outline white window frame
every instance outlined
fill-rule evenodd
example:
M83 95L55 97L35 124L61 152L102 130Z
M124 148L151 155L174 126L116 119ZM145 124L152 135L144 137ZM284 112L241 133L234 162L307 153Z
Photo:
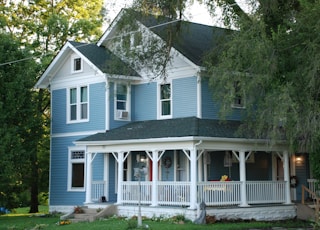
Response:
M89 86L87 85L80 85L78 86L67 88L67 123L71 123L88 122L89 120L89 107L90 109L89 102ZM70 99L71 95L71 91L72 89L76 89L76 101L74 104L76 107L76 119L72 120L71 117L71 101ZM87 101L85 102L81 102L81 89L83 88L86 87L87 89ZM87 117L82 119L81 116L82 110L82 106L83 104L87 104Z
M172 118L173 110L173 101L172 96L173 88L172 81L168 81L170 82L160 83L158 83L157 90L157 101L158 101L157 105L158 115L158 119L165 119ZM166 115L162 115L162 102L165 101L161 99L161 86L168 84L170 85L170 98L165 100L169 100L170 102L170 114Z
M72 55L71 58L71 72L74 73L78 73L83 71L83 59L78 55ZM81 69L77 70L76 69L75 61L78 59L80 59L80 68Z
M115 82L114 85L114 119L118 121L130 121L131 119L131 109L130 111L131 103L131 85L121 82ZM117 107L117 101L118 103L117 94L117 87L119 84L124 85L128 88L127 89L126 101L123 100L122 102L125 102L125 106L126 108L125 110L119 109ZM120 112L121 114L123 112L127 112L127 117L123 117L119 116Z
M85 191L86 184L86 154L85 147L79 147L73 146L68 148L68 172L67 189L68 191L77 192L81 192ZM83 187L72 187L72 165L75 163L83 163L84 165L84 170ZM84 152L84 158L74 159L72 159L72 153L74 152Z

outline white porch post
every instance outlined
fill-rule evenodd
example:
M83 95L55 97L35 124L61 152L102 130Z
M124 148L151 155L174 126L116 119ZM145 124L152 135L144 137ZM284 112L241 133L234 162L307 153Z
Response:
M86 181L85 179L86 187L86 195L85 204L93 203L92 202L91 198L92 184L92 153L90 152L87 153L86 164Z
M151 206L158 206L158 187L157 189L158 181L158 151L153 151L152 154L152 202Z
M118 151L118 181L117 198L117 204L122 204L123 200L122 202L122 197L123 193L122 190L123 174L123 166L124 152L120 151L119 153Z
M284 151L283 154L283 159L284 175L284 180L286 183L285 192L286 190L286 204L291 204L290 186L290 182L289 169L289 155L287 151Z
M189 209L196 209L196 205L197 199L196 200L197 194L197 152L196 148L194 148L190 150L190 169L191 167L190 174L190 204Z
M246 162L245 151L239 151L239 170L240 174L241 188L241 202L240 207L245 207L249 206L247 202L246 184Z

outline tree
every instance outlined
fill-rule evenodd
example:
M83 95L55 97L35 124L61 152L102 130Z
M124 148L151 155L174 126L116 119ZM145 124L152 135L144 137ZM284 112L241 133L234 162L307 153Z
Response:
M246 108L243 112L247 120L246 124L250 127L257 137L268 138L272 141L286 138L292 153L297 152L310 153L313 160L319 158L319 128L320 124L319 117L320 108L319 99L319 82L320 64L319 60L320 46L319 23L316 16L320 14L320 1L307 0L295 1L271 1L275 5L265 4L270 1L260 1L256 12L249 17L250 20L239 17L238 24L240 29L227 45L225 50L218 63L212 63L213 54L208 55L206 65L210 79L211 85L216 93L215 98L222 102L221 111L224 117L232 110L230 106L235 94L235 82L239 85L246 100ZM311 161L315 170L319 161ZM316 177L320 179L319 170Z
M105 11L102 0L94 0L90 1L78 0L36 0L10 1L0 0L0 30L8 32L19 41L22 46L32 49L32 55L37 62L34 68L34 76L40 76L46 67L60 48L68 39L91 42L96 40L101 34L101 28ZM49 106L50 104L48 92L44 90L37 90L33 95L32 99L33 105L33 121L29 121L33 126L27 132L31 134L29 139L21 146L27 154L28 158L26 162L29 170L25 175L30 175L22 180L23 184L31 190L31 197L30 212L38 212L38 203L39 183L41 189L47 187L48 181L48 172L49 164L45 159L49 159L49 148L48 133L50 121ZM37 79L34 79L33 84L28 89L32 88ZM17 162L20 159L16 158Z
M0 89L2 93L0 99L0 120L1 124L0 131L0 189L0 205L12 208L18 204L17 196L26 188L24 182L27 176L29 175L27 166L29 162L29 151L25 145L32 137L30 132L33 128L33 124L37 122L33 117L33 108L32 97L34 93L31 89L35 80L35 74L34 70L35 62L31 59L24 61L26 62L16 63L14 61L29 57L30 53L27 49L21 48L21 45L11 35L0 33L0 50L1 54L0 61L0 79Z
M249 14L245 13L236 0L204 0L214 16L217 7L222 8L225 26L236 29L234 36L230 37L228 42L221 44L220 49L224 51L217 57L216 52L211 52L207 55L205 64L206 70L203 74L208 77L214 92L214 97L221 105L221 118L225 119L232 111L231 105L235 97L240 95L245 101L246 109L242 111L245 119L242 131L249 130L258 138L268 138L271 144L280 139L286 139L292 152L310 152L312 159L319 159L320 141L319 128L320 124L319 119L320 106L319 102L320 44L319 24L320 0L282 0L268 1L262 0L248 1L253 10ZM184 10L189 0L171 1L153 1L135 0L147 11L156 11L168 16L177 17ZM315 174L320 180L320 171L316 160L313 169L319 171Z

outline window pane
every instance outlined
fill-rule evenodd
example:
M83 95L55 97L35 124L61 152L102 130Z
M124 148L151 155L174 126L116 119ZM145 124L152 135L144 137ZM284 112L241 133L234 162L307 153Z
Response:
M88 117L88 104L86 103L82 104L81 105L81 119L87 119Z
M75 58L74 61L74 71L82 70L81 69L81 58Z
M171 95L170 84L164 84L166 85L161 85L161 99L170 99Z
M117 84L116 87L116 102L117 110L126 110L127 98L127 85L123 84Z
M126 110L126 102L124 101L125 102L121 101L117 101L117 110Z
M87 102L87 87L81 87L81 93L80 91L81 95L81 102Z
M75 104L77 101L77 89L76 88L72 88L71 90L70 88L70 104Z
M72 166L72 182L71 186L74 187L84 187L84 163L73 163Z
M76 120L77 118L77 106L75 105L71 105L70 108L70 120Z
M162 110L162 114L160 115L169 115L171 114L170 107L170 101L162 101L162 107L161 105Z

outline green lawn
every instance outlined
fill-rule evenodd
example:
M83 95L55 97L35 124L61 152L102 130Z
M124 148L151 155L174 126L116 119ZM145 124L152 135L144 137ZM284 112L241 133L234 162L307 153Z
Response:
M43 216L39 214L27 214L28 210L27 208L25 209L17 209L15 214L6 215L0 216L0 230L29 230L44 229L48 230L53 229L74 230L85 229L91 230L106 229L118 230L129 229L129 226L136 224L136 220L128 220L121 218L112 218L100 220L90 223L73 223L61 226L57 225L59 221L59 216L45 215ZM267 228L274 227L288 227L286 228L298 227L305 228L310 227L310 224L305 222L290 220L292 221L272 222L226 222L222 223L220 222L212 224L202 225L196 225L190 222L184 223L178 223L172 220L163 220L159 221L143 220L143 225L147 224L151 230L167 230L172 229L181 230L216 229L222 230L231 229ZM40 210L44 213L47 213L47 208L43 206Z

